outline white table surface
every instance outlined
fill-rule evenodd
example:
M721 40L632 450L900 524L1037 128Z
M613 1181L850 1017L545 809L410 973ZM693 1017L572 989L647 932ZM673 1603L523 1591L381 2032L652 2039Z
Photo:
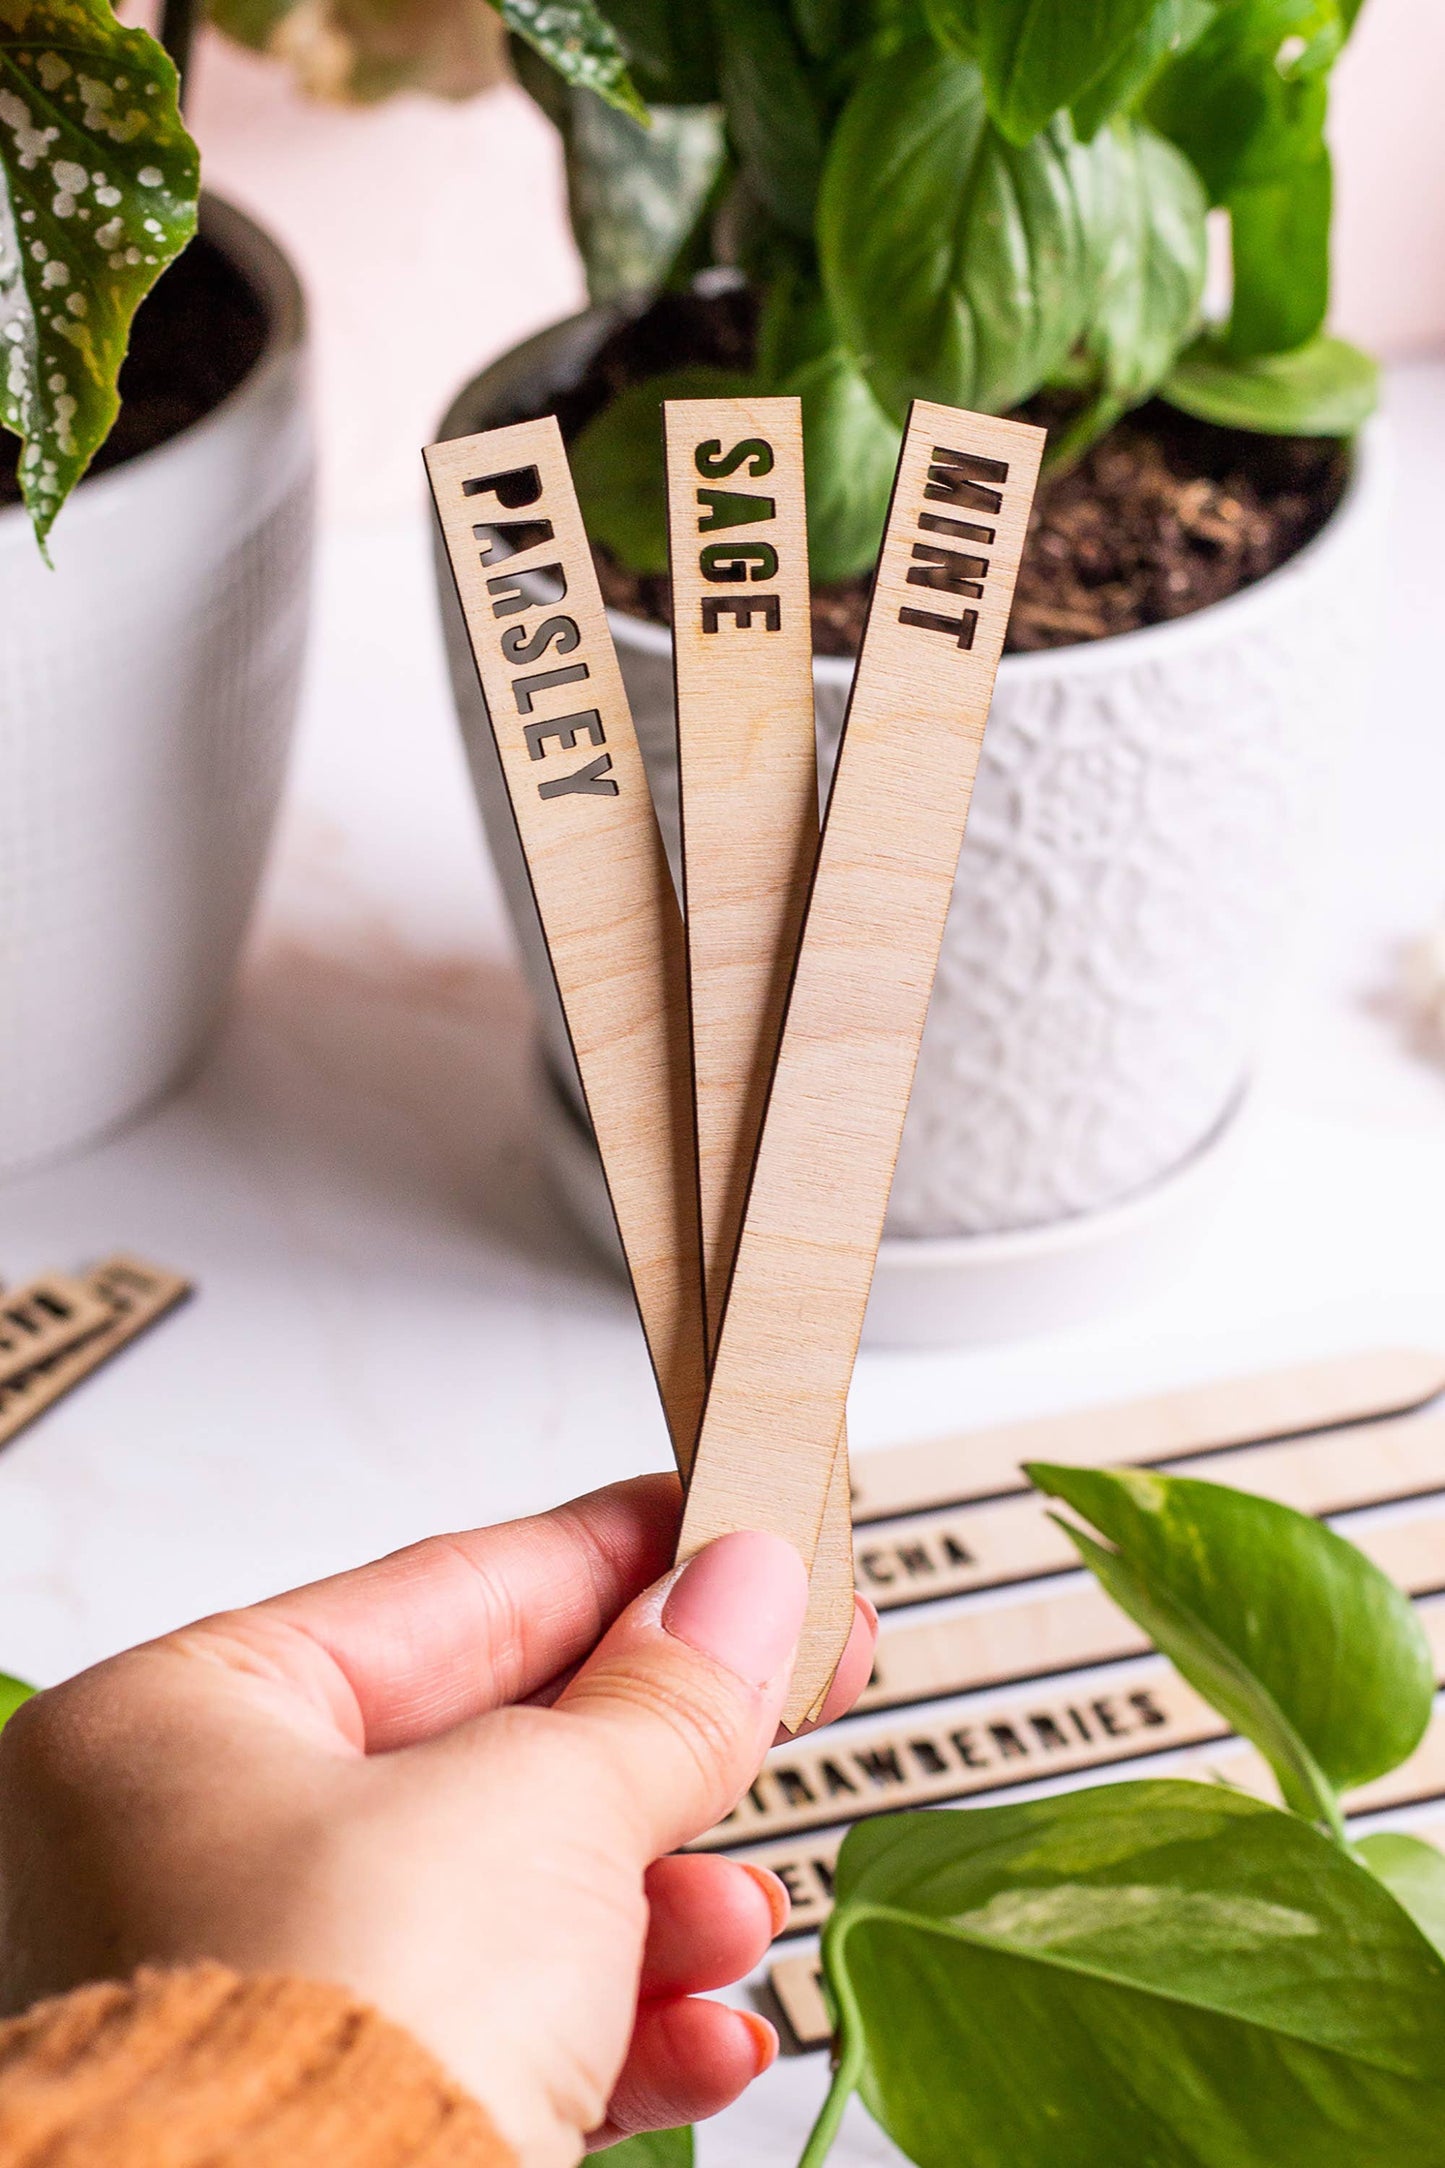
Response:
M503 1518L669 1459L642 1344L625 1292L592 1259L549 1193L533 1141L528 1005L479 835L443 676L421 504L412 519L324 536L308 690L282 834L239 993L220 1041L192 1085L142 1123L82 1157L0 1188L0 1271L7 1281L129 1246L196 1277L200 1297L0 1455L0 1666L45 1682L187 1618L341 1568L437 1529ZM1396 998L1399 946L1445 913L1445 712L1438 652L1445 584L1445 362L1398 368L1390 385L1397 468L1388 629L1374 711L1362 717L1345 794L1346 817L1296 996L1278 1017L1228 1194L1192 1266L1148 1304L1065 1333L968 1354L863 1354L849 1410L855 1451L1008 1415L1050 1411L1330 1351L1445 1336L1445 1065L1415 1045ZM819 2057L786 2061L703 2137L703 2168L779 2168L795 2159L825 2077ZM897 2159L859 2112L834 2156L843 2164Z

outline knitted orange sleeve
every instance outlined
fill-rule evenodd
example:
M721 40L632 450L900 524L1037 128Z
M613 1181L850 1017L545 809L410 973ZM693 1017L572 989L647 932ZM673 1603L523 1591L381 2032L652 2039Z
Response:
M286 1977L242 1977L214 1964L173 1971L142 1971L126 1984L95 1984L40 2004L0 2026L0 2161L4 2168L432 2168L515 2168L515 2159L477 2106L410 2035L337 1988Z

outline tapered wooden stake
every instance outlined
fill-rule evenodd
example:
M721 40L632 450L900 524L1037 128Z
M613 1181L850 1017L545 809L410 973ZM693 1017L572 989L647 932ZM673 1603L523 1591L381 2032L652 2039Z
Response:
M1042 1460L1081 1466L1155 1463L1351 1425L1408 1411L1445 1394L1445 1356L1437 1350L1402 1348L1356 1352L1133 1400L945 1436L865 1454L854 1463L854 1518L859 1524L1027 1488L1021 1469L1025 1461Z
M682 924L558 426L551 417L432 446L425 454L429 478L641 1319L680 1469L686 1477L694 1449L705 1372Z
M796 398L717 398L664 404L684 892L702 1252L709 1347L715 1347L818 842L818 796L801 405ZM832 1670L847 1640L854 1613L846 1442L839 1441L812 1578L812 1600L799 1661L809 1676Z
M1043 431L918 401L910 414L699 1438L680 1548L685 1556L729 1530L765 1526L790 1539L810 1563L816 1548L845 1404L1042 449ZM797 1669L787 1722L812 1707L820 1682Z

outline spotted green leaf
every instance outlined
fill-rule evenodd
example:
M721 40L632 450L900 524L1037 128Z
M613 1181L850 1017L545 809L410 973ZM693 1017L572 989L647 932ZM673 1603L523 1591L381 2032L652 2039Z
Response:
M0 0L0 423L22 439L20 484L42 547L59 510L109 431L118 410L117 378L137 305L194 232L199 181L197 152L179 117L175 70L157 43L141 30L121 27L104 0Z
M623 47L612 27L593 0L497 0L504 24L541 54L567 83L593 92L645 124L648 112L629 75Z

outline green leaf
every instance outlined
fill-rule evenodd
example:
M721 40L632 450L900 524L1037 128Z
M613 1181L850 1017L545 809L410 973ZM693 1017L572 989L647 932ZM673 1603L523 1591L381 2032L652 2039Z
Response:
M1015 145L1027 144L1060 108L1070 106L1137 38L1153 14L1153 0L1029 0L986 0L978 9L978 55L991 116L1004 135Z
M1081 334L1090 306L1091 262L1079 197L1078 162L1091 159L1062 118L1023 149L1009 144L989 122L977 67L915 40L869 71L853 93L834 133L820 197L818 233L824 288L840 333L885 410L901 421L915 395L991 412L1008 410L1047 381Z
M1356 1840L1353 1848L1357 1856L1389 1889L1437 1951L1445 1955L1445 1855L1435 1846L1405 1832L1381 1831Z
M610 2168L693 2168L694 2154L693 2129L689 2126L673 2130L640 2134L604 2150Z
M979 0L923 0L923 11L930 33L944 50L969 59L977 59L979 36Z
M1215 203L1225 203L1237 190L1286 180L1295 167L1315 161L1322 147L1329 73L1344 38L1336 0L1229 0L1203 35L1161 72L1146 102L1147 117L1194 161Z
M811 239L823 154L822 123L812 82L784 12L771 0L727 0L716 10L720 45L720 78L729 131L749 189L780 226L795 237Z
M805 449L810 568L814 579L822 583L840 581L871 569L876 562L897 464L901 433L878 404L864 377L842 347L835 347L791 375L780 388L801 399Z
M835 55L838 49L848 39L853 0L792 0L792 18L805 51L814 59L823 59Z
M32 1697L36 1691L34 1687L8 1674L0 1673L0 1729L20 1706Z
M1098 375L1093 420L1083 427L1094 432L1149 396L1168 371L1198 323L1206 271L1206 200L1194 169L1172 146L1140 122L1119 119L1096 138L1092 159L1079 165L1095 184L1087 200L1086 219L1095 262L1096 301L1084 337L1084 347Z
M1273 1501L1202 1481L1138 1470L1098 1471L1034 1464L1025 1471L1040 1489L1068 1504L1114 1547L1106 1549L1061 1520L1091 1570L1185 1676L1270 1762L1289 1803L1304 1815L1333 1821L1329 1788L1345 1792L1396 1767L1415 1749L1430 1717L1435 1685L1430 1648L1411 1604L1378 1567L1330 1528Z
M840 2078L819 2136L855 2077L868 2108L918 2168L1386 2168L1438 2168L1445 2103L1445 1965L1401 1908L1362 1866L1296 1818L1218 1787L1158 1781L1109 1786L991 1809L899 1815L860 1825L847 1836L838 1864L836 1906L824 1939L826 1977L841 2019Z
M1378 400L1380 370L1373 359L1347 342L1322 334L1294 351L1243 362L1233 362L1219 341L1205 337L1183 354L1160 388L1164 398L1183 411L1219 425L1275 434L1346 436L1353 434L1374 410Z
M815 582L835 582L870 569L877 559L902 433L882 409L839 339L825 301L815 287L782 278L773 285L760 334L759 374L769 391L800 397L803 418L810 567Z
M715 368L698 367L661 376L628 388L586 426L570 450L571 467L587 532L625 566L637 573L660 574L668 570L667 521L661 406L665 399L732 396L746 389L746 378Z
M671 105L701 105L715 102L719 96L716 46L709 8L702 3L677 6L670 0L606 0L606 15L618 37L638 87L650 101Z
M119 406L116 382L135 309L196 229L198 155L178 116L175 70L159 46L142 30L121 28L104 0L0 0L0 423L25 441L19 469L22 489L42 548L60 507L110 430Z
M540 53L568 84L591 91L645 125L648 111L629 75L621 42L593 0L496 0L505 25Z
M1073 122L1082 141L1090 141L1107 120L1140 100L1165 64L1177 54L1188 49L1214 19L1215 10L1210 0L1157 0L1152 12L1137 35L1073 103Z
M1238 192L1229 199L1233 263L1233 302L1225 340L1230 357L1236 360L1289 351L1311 340L1324 323L1329 301L1332 176L1329 153L1322 148L1318 157L1279 182Z
M589 296L594 303L656 290L666 281L683 247L701 219L726 154L721 119L716 107L654 107L651 127L644 132L632 119L588 92L559 87L566 104L562 125L572 229L586 268Z

